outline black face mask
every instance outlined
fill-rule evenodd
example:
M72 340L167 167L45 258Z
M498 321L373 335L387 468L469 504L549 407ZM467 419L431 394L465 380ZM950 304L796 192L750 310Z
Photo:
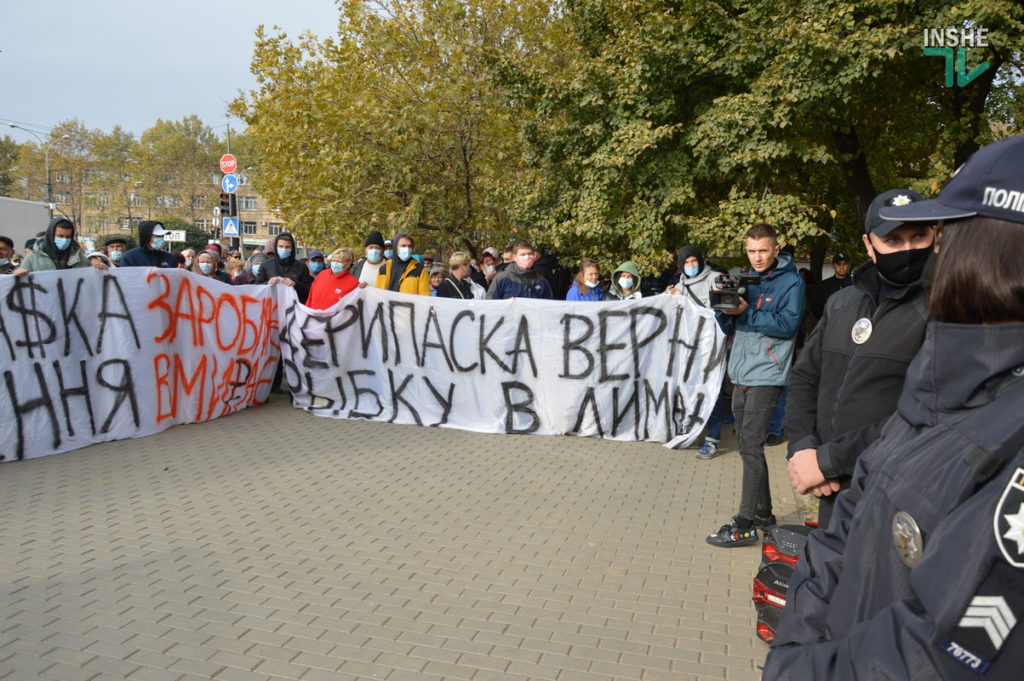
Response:
M932 246L923 248L900 251L884 254L875 249L875 262L880 274L891 283L901 286L906 286L920 279L926 264L933 251Z

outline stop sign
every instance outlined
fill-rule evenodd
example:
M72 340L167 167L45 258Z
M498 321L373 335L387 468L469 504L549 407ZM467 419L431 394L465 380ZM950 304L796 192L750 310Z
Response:
M221 171L225 173L233 173L237 167L237 160L235 156L231 154L224 154L219 161Z

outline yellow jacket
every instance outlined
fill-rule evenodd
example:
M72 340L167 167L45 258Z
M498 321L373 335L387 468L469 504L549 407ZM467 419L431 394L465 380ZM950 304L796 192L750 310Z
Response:
M411 257L400 277L398 292L430 296L431 290L429 272L419 263ZM393 263L400 262L393 258L386 261L376 280L376 287L387 291L391 280Z

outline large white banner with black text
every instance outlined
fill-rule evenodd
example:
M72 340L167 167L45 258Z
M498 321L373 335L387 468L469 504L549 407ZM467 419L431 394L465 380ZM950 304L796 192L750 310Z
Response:
M24 277L0 276L0 372L0 462L37 457L84 447L95 442L146 436L175 424L205 421L266 401L278 362L279 312L276 297L286 293L266 286L233 286L175 269L129 268L106 271L83 269L32 273Z
M328 311L314 311L297 303L293 294L283 297L281 347L283 372L296 406L321 416L458 428L481 432L516 434L571 434L625 440L651 440L673 445L688 443L698 436L715 402L725 368L725 341L712 313L681 296L665 295L624 302L590 303L520 299L507 301L466 301L390 293L371 288L355 290Z

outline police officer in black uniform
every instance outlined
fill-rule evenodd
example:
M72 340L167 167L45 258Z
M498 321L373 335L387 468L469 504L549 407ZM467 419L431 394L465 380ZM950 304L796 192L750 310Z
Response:
M919 193L904 189L892 189L875 197L865 216L863 242L870 258L848 277L854 283L831 296L812 335L807 340L790 376L785 428L789 436L789 477L797 494L813 493L820 497L819 524L827 527L834 500L833 493L847 486L858 456L879 436L883 423L894 413L909 364L923 342L927 313L920 277L933 248L934 226L926 223L904 223L880 218L879 211L889 206L904 205L925 199Z
M936 260L928 301L931 318L921 350L909 368L896 413L885 425L880 438L859 458L850 489L840 494L829 528L812 532L789 587L788 601L764 668L763 680L946 679L1021 679L1024 674L1024 515L1024 266L1024 136L1013 136L980 149L945 186L937 199L883 208L879 215L886 220L939 222Z

